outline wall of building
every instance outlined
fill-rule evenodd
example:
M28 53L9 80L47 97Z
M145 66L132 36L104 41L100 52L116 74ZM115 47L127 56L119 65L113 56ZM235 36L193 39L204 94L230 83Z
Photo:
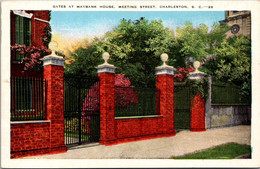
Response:
M239 33L234 34L229 30L226 34L228 38L231 37L242 35L245 36L251 36L251 15L250 11L227 11L225 15L225 20L219 22L225 23L230 27L236 24L239 25L240 29L238 32Z
M45 27L49 25L50 15L49 16L50 11L26 11L26 13L32 13L33 15L31 19L31 46L39 47L42 46L43 48L44 44L44 43L42 39L45 34L45 32L44 34ZM21 73L23 69L24 65L23 63L19 63L12 60L15 60L15 53L13 52L11 52L11 76L30 76L28 77L42 76L42 69L41 69L36 72L26 72L25 74ZM15 45L15 16L11 11L11 45Z

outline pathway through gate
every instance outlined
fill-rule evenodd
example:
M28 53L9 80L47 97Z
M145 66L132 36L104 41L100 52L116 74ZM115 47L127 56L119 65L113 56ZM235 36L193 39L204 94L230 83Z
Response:
M188 83L180 84L181 83L177 84L175 82L174 91L174 98L175 104L174 102L175 109L174 107L175 119L174 121L175 125L175 129L176 131L185 130L189 130L190 128L190 123L191 119L190 114L191 116L190 105L191 104L190 97L190 87Z
M100 120L99 97L99 79L97 78L84 77L80 77L64 75L64 127L65 137L64 137L66 145L78 144L94 142L98 142L100 137Z

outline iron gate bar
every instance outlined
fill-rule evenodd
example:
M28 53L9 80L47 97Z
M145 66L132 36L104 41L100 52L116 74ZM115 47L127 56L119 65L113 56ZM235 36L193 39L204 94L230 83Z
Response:
M185 83L176 83L174 87L174 95L175 107L174 109L175 113L175 117L174 124L176 131L188 129L190 129L190 116L191 112L190 107L191 102L190 97L190 87L189 83Z
M81 88L79 86L78 91L78 114L79 128L79 144L81 144L81 115L82 117L81 112L81 105L80 104L81 102L80 99L81 101L80 96L81 92ZM78 84L81 82L79 81L81 80L77 79L78 80Z
M65 145L75 145L99 141L100 133L100 126L99 95L99 78L76 76L64 75L64 91L65 96L64 103L65 103L64 110L65 130L64 128L65 136Z

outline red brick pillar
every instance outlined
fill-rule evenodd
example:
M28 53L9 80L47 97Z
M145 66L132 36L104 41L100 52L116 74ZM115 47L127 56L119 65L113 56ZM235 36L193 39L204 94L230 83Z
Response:
M64 71L64 63L65 59L62 59L64 58L57 56L54 52L50 55L46 56L42 59L43 61L44 70L43 74L46 81L46 88L47 92L46 97L47 98L46 105L47 120L50 120L50 153L55 153L66 152L66 147L64 143L64 81L63 77Z
M159 105L160 115L164 116L163 117L163 124L164 134L169 135L175 135L174 120L174 71L175 69L171 66L166 65L166 63L165 63L168 59L168 55L166 54L162 54L161 57L162 61L164 62L162 66L156 67L157 84L156 85L158 91L159 89L160 94Z
M105 63L97 67L98 75L98 76L100 80L100 140L99 144L106 144L104 145L112 144L115 140L115 74L114 72L116 68L112 65L107 63L108 58L109 60L109 54L104 52L103 57L104 61L105 59Z
M205 122L205 99L203 98L202 97L200 93L197 93L191 100L191 122L190 131L200 132L201 131L206 131ZM200 66L200 62L196 61L194 64L195 71L190 73L189 75L189 79L194 80L199 80L205 77L206 74L202 72L201 73L198 69Z

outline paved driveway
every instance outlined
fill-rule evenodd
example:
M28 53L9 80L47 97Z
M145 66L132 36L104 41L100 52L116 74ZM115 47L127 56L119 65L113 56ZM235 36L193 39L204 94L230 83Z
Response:
M78 146L68 150L67 153L58 154L41 156L33 157L29 157L32 159L168 159L174 156L178 156L206 149L223 144L231 142L250 145L251 143L251 126L234 126L236 127L231 127L214 129L210 129L205 132L198 132L182 131L177 133L176 136L160 138L153 139L119 144L110 146L106 146L97 144L91 144Z

